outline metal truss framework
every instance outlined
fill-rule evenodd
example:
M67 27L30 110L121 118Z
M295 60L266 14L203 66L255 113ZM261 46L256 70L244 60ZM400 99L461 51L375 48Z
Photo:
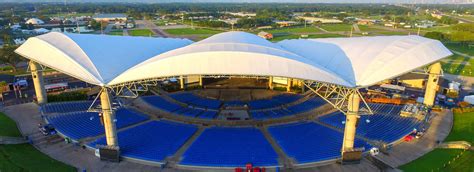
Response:
M368 115L373 114L371 109L363 98L361 94L357 88L350 88L333 84L319 82L313 81L304 81L303 83L305 87L309 88L312 92L320 97L331 105L338 110L346 115L349 114L348 108L349 96L355 93L361 97L362 103L357 114L360 115ZM169 76L171 77L156 78L152 79L142 80L115 85L110 87L110 89L116 97L133 98L137 98L140 94L149 90L150 86L158 86L160 82L165 81L171 79L177 79L181 76ZM260 76L244 75L240 76L230 75L199 75L203 78L229 78L233 77L240 78L268 79L270 76ZM186 78L190 76L182 76Z
M429 66L425 66L421 68L419 68L409 73L419 74L428 75L434 75L431 73L430 72L430 66L432 65L427 65ZM444 72L441 67L441 73L439 74L434 74L437 75L441 77L444 76Z
M350 114L365 115L369 115L373 114L373 112L357 88L349 88L333 84L323 83L312 81L303 81L304 86L330 104L335 108L346 115ZM349 99L352 94L358 94L358 95L362 101L362 105L357 113L351 113L348 108Z

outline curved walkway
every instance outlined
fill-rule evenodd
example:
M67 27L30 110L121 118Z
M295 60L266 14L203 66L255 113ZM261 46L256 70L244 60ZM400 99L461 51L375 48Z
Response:
M401 142L397 144L386 154L381 153L377 157L389 165L393 167L397 167L412 161L418 158L431 151L438 146L438 143L444 140L449 134L451 130L453 123L453 115L451 111L446 110L439 113L432 118L431 124L424 136L419 139L409 142Z

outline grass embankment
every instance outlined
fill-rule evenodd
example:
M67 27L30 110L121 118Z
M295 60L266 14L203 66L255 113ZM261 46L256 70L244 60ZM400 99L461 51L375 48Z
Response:
M450 74L457 75L470 76L474 76L474 59L468 57L464 57L459 55L454 54L454 55L448 58L441 61L443 71Z
M71 172L78 171L73 167L65 164L61 162L57 161L42 153L29 144L5 145L0 145L0 172L63 172ZM2 113L0 113L0 136L21 137L21 135L17 127L15 122Z
M137 29L133 30L130 30L128 31L130 36L153 36L153 32L151 30L147 29Z
M16 137L20 137L22 136L17 127L15 122L4 114L0 112L0 136Z
M474 171L474 151L465 151L458 149L435 149L434 151L430 152L414 161L411 162L400 167L400 169L410 172L411 171L415 172L422 171L451 171L455 172L468 171ZM452 141L467 141L474 144L474 112L469 112L467 113L455 113L454 116L453 128L448 136L445 140L445 142ZM446 167L442 167L445 165L446 163Z

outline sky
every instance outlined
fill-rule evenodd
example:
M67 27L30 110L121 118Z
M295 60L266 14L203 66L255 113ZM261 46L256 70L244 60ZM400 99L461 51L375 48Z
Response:
M181 2L185 2L187 3L192 2L196 3L203 2L212 2L217 3L215 2L226 3L254 3L258 2L267 3L275 2L280 3L290 3L288 2L295 3L428 3L435 4L444 3L442 4L449 3L474 3L474 0L66 0L68 2L130 2L134 3L138 2L147 3L164 3ZM0 0L0 2L64 2L65 0Z

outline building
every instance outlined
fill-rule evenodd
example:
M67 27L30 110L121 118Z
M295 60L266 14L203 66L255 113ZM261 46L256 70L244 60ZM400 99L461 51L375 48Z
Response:
M300 23L293 21L275 21L276 24L280 26L278 27L288 27L292 26L297 25Z
M32 19L28 19L25 23L25 24L40 25L44 24L45 22L40 19L36 18L30 18Z
M338 19L333 19L335 18L331 19L315 17L308 17L300 16L296 18L301 19L302 19L309 23L314 23L319 22L325 24L334 24L341 23L344 22Z
M93 16L92 17L93 20L100 21L111 22L116 21L120 21L124 22L127 21L127 15L125 14L115 13L112 13L108 14L96 14Z
M273 39L273 35L272 34L267 32L262 31L258 33L258 36L265 39Z
M376 22L374 20L366 19L359 19L358 21L357 19L357 24L360 25L369 25L369 26L374 24Z

